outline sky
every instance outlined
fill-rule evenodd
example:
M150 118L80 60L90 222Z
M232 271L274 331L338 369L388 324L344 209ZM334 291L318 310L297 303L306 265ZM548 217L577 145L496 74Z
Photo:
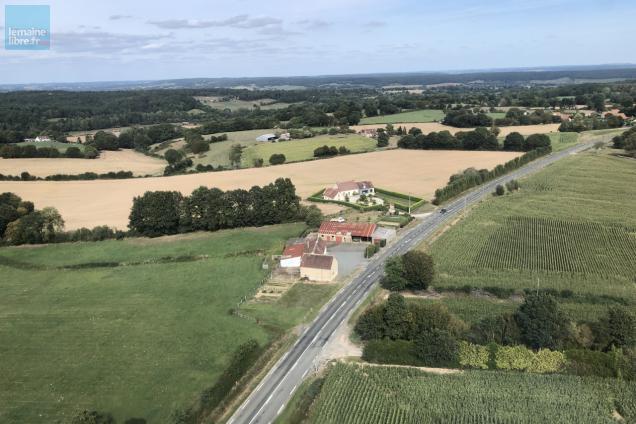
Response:
M5 4L49 4L51 12L51 49L44 51L9 51L0 45L0 84L170 79L174 78L279 76L431 71L619 63L636 63L636 0L454 0L450 1L412 0L237 0L227 1L181 0L175 1L145 0L59 0L40 2L14 0L0 3L0 30L5 33Z

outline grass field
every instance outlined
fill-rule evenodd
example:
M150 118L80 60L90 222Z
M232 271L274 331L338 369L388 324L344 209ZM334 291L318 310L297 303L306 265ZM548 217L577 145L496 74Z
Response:
M262 158L267 166L271 155L277 153L283 153L286 157L286 162L297 162L312 159L314 150L317 148L325 145L338 147L345 146L353 153L366 152L375 150L377 146L376 140L355 134L341 134L339 135L322 135L310 138L273 143L263 142L252 145L243 151L242 162L242 167L249 167L253 166L253 161L257 158Z
M575 376L508 373L489 371L467 371L460 374L439 375L427 373L411 368L377 367L344 364L338 363L328 372L319 395L313 405L308 422L317 424L442 423L472 424L491 423L539 424L546 423L560 424L581 423L613 423L612 414L618 409L627 422L633 422L636 417L636 383L599 378L583 378Z
M46 147L51 148L56 148L61 152L65 152L67 148L72 147L76 147L83 151L85 146L81 144L77 143L62 143L55 141L48 142L21 142L16 145L23 146L32 145L38 148Z
M422 123L429 122L439 121L443 120L445 115L442 110L435 110L425 109L423 110L418 110L394 114L363 118L360 122L361 125L370 124L387 124L389 123L394 124L399 123L422 122Z
M494 120L497 119L502 119L506 117L506 112L487 112L486 114Z
M266 256L280 252L286 238L299 235L304 227L300 223L267 227L173 236L155 239L137 239L0 249L0 273L2 280L0 303L0 423L39 423L70 422L71 415L85 408L111 412L119 423L132 417L145 418L148 423L167 422L175 408L188 408L203 389L212 385L224 369L234 349L251 337L266 344L279 332L299 323L308 304L318 308L332 289L326 285L324 290L301 287L258 314L263 326L228 313L243 296L250 296L265 275L261 265Z
M631 304L636 301L636 289L634 285L636 244L636 216L632 213L636 208L634 189L636 185L636 166L632 160L614 157L604 153L589 152L565 159L521 182L521 192L487 200L475 208L471 213L432 244L430 249L437 264L439 277L435 285L449 288L467 285L482 287L497 287L519 289L539 287L571 290L574 294L590 296L616 296Z

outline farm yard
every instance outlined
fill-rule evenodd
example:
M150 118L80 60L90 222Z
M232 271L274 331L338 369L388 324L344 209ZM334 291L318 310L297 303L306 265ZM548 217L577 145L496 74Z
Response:
M7 175L20 175L24 170L37 177L44 177L56 174L79 174L87 172L102 173L121 171L132 171L135 176L156 175L162 175L164 167L168 164L164 161L129 149L115 151L102 151L99 157L94 159L43 158L0 159L0 172Z
M0 181L0 192L8 191L34 202L37 208L55 206L65 219L67 229L105 225L123 229L127 227L133 197L140 195L149 190L176 190L186 194L202 185L223 189L246 188L270 182L279 177L289 177L296 186L297 195L306 198L336 181L359 180L371 180L380 187L402 193L410 193L425 199L430 199L436 189L445 185L452 174L469 167L492 168L519 155L515 152L457 151L409 151L398 149L342 156L336 158L266 167L155 178L115 180L49 182ZM333 205L327 205L330 211L334 211Z
M479 288L490 287L517 290L536 287L570 291L574 296L615 299L621 303L634 304L636 300L633 278L636 273L636 240L633 236L636 226L636 219L631 212L636 208L636 199L633 195L633 188L636 184L636 169L630 159L618 158L605 153L589 152L565 159L521 182L521 192L490 199L477 206L468 216L442 235L429 247L438 267L439 277L436 286L447 288L458 288L467 285Z
M424 110L418 110L405 112L394 114L363 118L360 122L361 125L370 124L391 124L416 122L432 122L441 121L445 115L443 111L439 110L426 109Z
M414 368L383 367L336 363L328 372L318 395L309 413L308 423L317 424L398 423L430 423L449 422L465 424L512 422L520 424L541 423L612 423L617 409L621 411L626 422L632 422L636 417L636 383L599 378L558 375L543 375L486 371L466 371L459 374L448 374L442 375L423 372Z
M216 383L237 347L251 338L264 345L308 317L309 303L316 311L332 293L334 286L312 287L300 284L275 303L255 307L243 313L254 313L263 325L227 313L242 297L252 295L266 274L262 267L265 258L280 251L286 238L298 236L305 228L300 223L265 227L143 239L7 248L0 248L0 271L3 283L3 294L0 298L0 374L4 383L0 386L0 421L4 423L39 423L68 422L79 410L92 409L112 413L118 423L133 417L146 419L149 423L169 421L174 410L187 408L195 402L202 390Z

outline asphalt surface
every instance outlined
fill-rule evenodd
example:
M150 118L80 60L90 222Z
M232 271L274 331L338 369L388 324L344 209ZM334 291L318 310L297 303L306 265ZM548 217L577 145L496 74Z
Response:
M444 205L446 213L435 212L399 234L397 239L370 260L366 268L348 284L339 291L321 310L317 316L292 347L272 368L265 377L229 420L227 424L269 424L275 420L306 376L317 368L316 359L323 347L337 328L342 324L367 296L383 274L384 261L391 256L402 254L420 244L457 217L462 211L494 192L497 185L529 175L565 157L590 148L594 142L576 145L562 151L538 159L521 168L478 187Z

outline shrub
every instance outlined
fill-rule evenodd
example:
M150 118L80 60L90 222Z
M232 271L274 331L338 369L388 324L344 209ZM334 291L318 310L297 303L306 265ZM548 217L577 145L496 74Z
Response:
M505 190L504 186L500 185L497 185L496 188L495 193L497 196L501 196L505 194Z
M495 356L495 361L497 369L524 371L531 367L534 359L534 353L529 349L524 346L519 345L517 346L504 346L498 347Z
M378 252L379 248L380 247L375 244L371 244L367 246L365 250L365 258L370 258Z
M285 163L286 159L285 155L283 154L272 154L269 159L269 163L272 165L277 165Z
M413 365L420 365L420 361L414 352L414 344L412 341L402 340L378 339L380 340L372 340L366 343L363 350L362 359L368 362L384 364Z
M629 380L636 378L636 358L633 351L625 353L620 349L614 349L609 352L602 352L584 349L574 349L565 351L567 362L567 366L566 370L568 373L582 376L619 377Z
M426 253L421 251L409 251L402 256L403 275L407 282L407 287L414 289L427 289L432 282L434 277L434 267L432 257Z
M170 149L165 152L164 156L167 162L172 165L173 164L177 163L182 158L182 154L178 151L174 149Z
M537 373L556 373L562 371L567 363L566 356L564 353L547 349L541 349L534 354L534 358L530 366L527 370L528 372Z
M462 340L459 344L459 352L458 350L459 363L462 367L482 369L488 369L488 365L490 353L487 347L473 344Z
M432 330L423 332L419 337L415 339L415 353L418 358L422 360L424 364L431 366L453 366L457 364L458 356L458 342L448 331L442 330L434 329Z
M560 309L558 304L552 296L543 292L527 294L523 304L518 309L515 314L515 319L520 330L521 338L524 344L535 349L542 348L558 349L569 336L569 321L566 316Z

